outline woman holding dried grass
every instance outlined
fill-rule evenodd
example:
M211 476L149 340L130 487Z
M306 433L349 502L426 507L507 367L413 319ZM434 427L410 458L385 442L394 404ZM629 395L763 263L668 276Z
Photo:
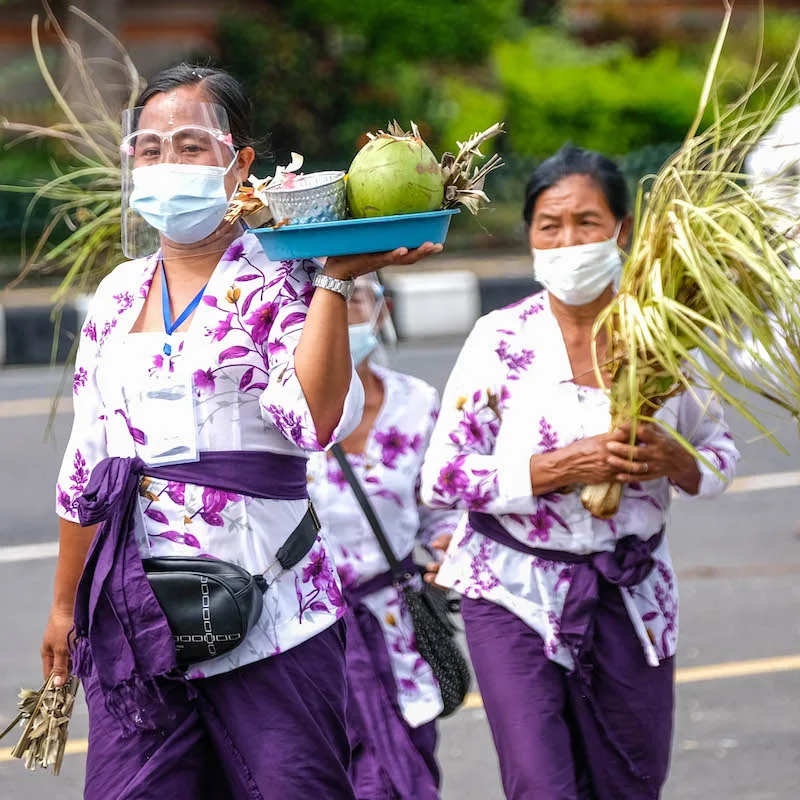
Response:
M567 146L536 169L528 185L524 210L537 278L547 290L478 320L450 377L423 471L423 499L434 508L465 508L469 513L452 542L436 580L461 593L467 640L498 753L506 796L518 800L648 800L658 797L667 774L672 732L674 657L677 640L677 590L665 530L672 489L689 496L711 497L722 492L732 478L738 457L716 398L701 386L667 400L656 416L684 436L702 456L698 460L654 424L639 426L633 447L629 425L611 433L607 387L599 387L593 370L592 333L597 316L613 298L622 267L618 247L630 234L626 181L612 162L597 154ZM582 486L618 481L625 485L618 511L608 520L593 517L580 501Z

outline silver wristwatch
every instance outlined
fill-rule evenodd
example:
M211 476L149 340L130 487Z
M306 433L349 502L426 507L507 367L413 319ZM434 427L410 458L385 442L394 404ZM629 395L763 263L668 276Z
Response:
M331 277L318 272L313 279L313 286L338 293L344 297L345 301L349 301L352 296L354 289L354 279L342 280Z

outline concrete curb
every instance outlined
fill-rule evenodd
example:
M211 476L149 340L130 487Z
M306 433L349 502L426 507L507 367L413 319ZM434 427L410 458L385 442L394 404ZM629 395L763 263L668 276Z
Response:
M479 316L517 301L538 291L540 287L530 277L478 278L472 272L452 270L396 274L387 277L387 292L394 300L394 315L400 337L409 340L465 336ZM51 365L56 325L52 317L52 305L0 305L0 366ZM79 333L86 311L88 298L80 297L63 309L58 332L58 343L55 360L58 364L66 361Z

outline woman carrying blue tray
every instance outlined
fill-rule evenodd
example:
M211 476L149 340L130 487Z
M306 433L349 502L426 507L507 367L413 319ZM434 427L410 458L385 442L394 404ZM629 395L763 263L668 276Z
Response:
M85 797L91 800L151 797L196 798L355 798L348 774L349 749L345 717L344 603L340 583L306 494L306 456L350 435L361 418L364 394L349 351L347 304L354 277L388 264L411 264L442 248L429 242L416 250L329 259L322 272L310 261L269 262L254 236L223 220L230 200L254 160L249 103L237 81L218 70L181 65L155 77L123 118L123 238L129 261L116 268L98 287L82 331L74 380L75 421L58 481L57 498L61 542L52 607L42 646L43 669L63 682L71 666L86 688L90 726ZM241 631L222 631L223 605L235 595Z

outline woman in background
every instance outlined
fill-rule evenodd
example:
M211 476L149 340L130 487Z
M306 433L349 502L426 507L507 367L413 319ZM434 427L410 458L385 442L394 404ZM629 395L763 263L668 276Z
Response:
M609 395L595 377L592 357L594 320L612 299L623 267L618 246L630 233L626 182L615 164L598 154L567 146L537 168L527 186L524 209L536 276L546 290L478 320L449 379L423 472L422 498L434 507L467 509L470 517L460 525L438 575L438 582L463 594L462 611L469 649L499 758L505 794L513 800L656 800L667 776L672 736L674 663L678 629L678 589L665 533L673 489L687 496L713 497L726 490L739 460L718 400L702 385L667 400L655 416L687 438L704 458L698 461L656 424L639 424L632 447L630 425L610 433ZM581 505L582 486L617 481L625 484L618 512L609 520L596 519ZM601 335L598 362L603 365L607 344Z
M309 460L309 491L322 522L322 529L331 547L348 604L347 678L349 691L347 719L353 751L351 773L358 800L437 800L440 773L434 756L437 738L435 720L442 709L441 694L430 668L416 650L412 623L400 589L394 585L387 560L340 466L331 454L317 453ZM432 542L452 534L460 512L427 510L420 502L418 490L421 465L438 412L439 402L435 389L419 380L376 364L379 343L376 331L388 318L381 285L374 276L357 279L355 292L348 304L350 349L365 391L364 415L358 427L341 443L347 459L371 503L398 560L404 562L408 573L416 573L412 555L416 543L430 549Z

